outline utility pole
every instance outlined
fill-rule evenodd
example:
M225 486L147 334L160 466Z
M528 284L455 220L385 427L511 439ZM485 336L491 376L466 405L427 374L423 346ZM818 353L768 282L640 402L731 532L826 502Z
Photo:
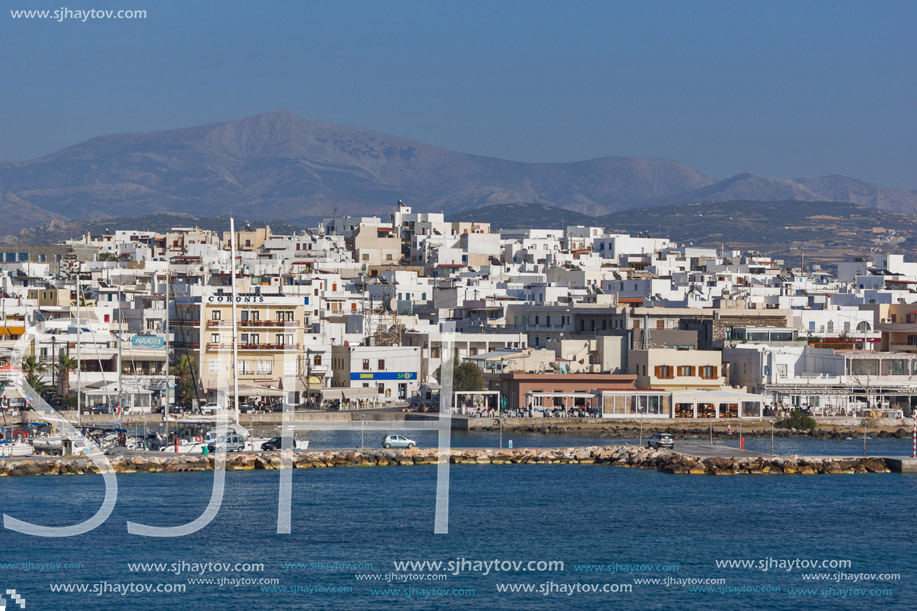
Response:
M77 425L80 426L81 422L81 371L82 365L80 355L80 329L81 325L80 314L80 285L79 262L77 262L76 288L77 314L77 343L76 347L77 365Z
M169 370L171 361L170 356L169 319L170 308L169 303L169 291L170 277L167 261L165 292L165 314L163 327L165 336L165 357L166 361L165 372L165 396L163 408L163 418L167 421L171 397L170 376Z
M122 344L121 303L121 288L119 283L118 292L118 303L117 307L118 315L118 331L117 335L118 341L118 408L119 412L123 411L124 398L123 387L123 361Z
M230 217L230 234L231 257L230 256L232 289L231 293L232 301L231 305L232 321L233 389L233 396L235 411L235 423L239 425L238 382L238 355L237 332L238 328L236 294L236 267L235 262L236 242L234 224L234 218Z

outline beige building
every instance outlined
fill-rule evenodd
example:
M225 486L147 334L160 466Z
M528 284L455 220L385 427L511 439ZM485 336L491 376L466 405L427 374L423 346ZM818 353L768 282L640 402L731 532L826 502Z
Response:
M628 372L637 375L637 387L641 389L686 390L699 390L703 389L718 390L726 384L722 363L722 355L721 351L660 349L631 350L628 355Z
M240 401L283 397L287 391L293 393L293 401L299 403L307 383L304 378L307 368L304 359L304 323L308 298L245 294L236 297L237 332L236 341L238 356L235 369L238 379ZM228 407L232 395L233 367L232 357L233 341L232 304L230 295L214 294L176 305L178 320L171 323L176 330L176 353L180 356L182 348L195 352L199 363L200 379L205 399Z
M353 239L353 246L354 256L357 263L369 266L380 265L397 265L401 259L402 251L402 242L398 237L394 237L392 227L372 226L362 225Z
M71 290L68 288L33 288L28 290L28 296L29 300L35 302L40 307L68 307L76 301L72 299Z

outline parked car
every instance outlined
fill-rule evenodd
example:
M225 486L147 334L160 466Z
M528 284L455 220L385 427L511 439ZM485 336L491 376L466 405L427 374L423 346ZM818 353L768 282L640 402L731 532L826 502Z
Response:
M674 439L672 435L668 433L655 433L647 442L647 447L656 448L674 448Z
M100 403L92 406L89 410L91 414L110 414L114 412L111 405L107 403Z
M213 414L224 409L221 405L215 402L210 402L205 404L200 407L200 412L203 414Z
M267 451L271 451L278 450L282 449L283 438L278 436L279 437L274 437L262 443L261 450ZM296 443L294 439L288 438L289 449L296 449Z
M220 437L207 446L210 452L221 452L242 451L245 447L245 440L241 435L229 434Z
M385 449L392 448L412 448L416 446L416 442L401 435L387 435L384 439L382 445Z
M251 413L257 411L257 407L255 403L251 402L247 402L245 403L241 403L239 409L240 413Z

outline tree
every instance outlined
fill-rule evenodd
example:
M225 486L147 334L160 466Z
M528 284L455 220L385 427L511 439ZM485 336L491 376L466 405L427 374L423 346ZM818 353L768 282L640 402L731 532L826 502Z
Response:
M172 374L178 376L178 388L180 392L182 404L191 405L191 403L196 396L196 383L194 379L194 375L197 369L197 363L195 359L187 354L182 354L177 361L172 367Z
M464 362L456 367L453 360L453 380L452 382L453 392L461 392L482 390L484 386L482 371L474 363L468 362ZM441 372L442 366L435 371L434 375L437 381L441 383Z
M817 426L817 421L811 416L800 410L796 410L787 418L776 423L776 426L782 428L790 428L803 431L814 431Z
M39 393L45 389L40 379L47 369L47 365L34 356L26 356L22 362L22 370L28 384Z
M120 261L120 257L113 253L103 252L105 253L100 253L97 257L97 261L102 262L115 262Z
M60 354L58 362L53 366L59 378L61 390L61 395L66 398L70 396L70 389L69 382L70 372L76 371L78 364L77 360L65 354Z

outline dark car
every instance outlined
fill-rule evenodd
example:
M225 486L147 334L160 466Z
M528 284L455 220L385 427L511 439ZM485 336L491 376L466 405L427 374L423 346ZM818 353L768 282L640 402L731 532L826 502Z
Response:
M274 437L261 444L261 450L267 451L282 450L283 438L281 437ZM288 437L288 445L290 449L296 449L296 443L294 439Z
M90 408L90 413L95 414L110 414L114 412L110 404L104 403L100 403L95 405Z
M668 433L655 433L647 442L647 447L654 448L674 448L674 439L672 435Z

